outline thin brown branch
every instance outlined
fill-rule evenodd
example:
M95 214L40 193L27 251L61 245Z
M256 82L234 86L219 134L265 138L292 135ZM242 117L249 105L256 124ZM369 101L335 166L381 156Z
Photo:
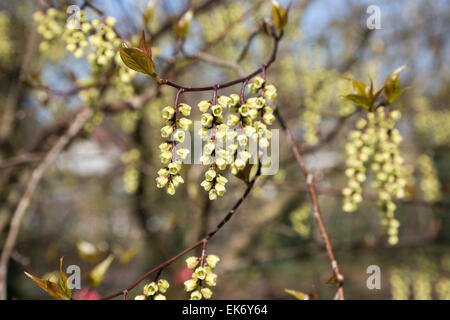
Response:
M274 108L274 113L284 132L287 140L294 155L305 176L310 196L312 201L314 214L313 215L319 227L319 230L323 238L335 280L338 285L338 290L337 295L340 300L344 300L343 283L344 278L340 271L337 262L334 256L333 249L322 219L313 176L308 170L304 161L302 155L298 149L286 123L279 112L278 108Z
M13 215L10 227L0 259L0 299L4 301L7 297L6 288L6 283L8 263L17 238L21 222L27 209L29 206L32 196L44 174L49 167L56 159L61 152L78 133L92 114L92 109L86 108L79 112L75 119L69 127L66 133L62 135L48 152L39 165L33 171L30 179Z
M226 68L228 68L236 72L240 77L244 77L245 74L243 70L239 64L233 61L221 59L202 51L199 51L191 55L185 57L188 57L186 58L197 59L206 62L210 64L215 65Z
M249 51L251 44L252 40L256 37L260 31L262 30L258 29L254 31L253 31L249 37L246 43L238 57L236 61L238 63L240 63L246 56Z
M6 159L5 160L0 162L0 169L8 168L10 167L14 167L20 165L38 161L43 157L39 154L35 154L29 153L28 154L24 154L13 157Z
M177 89L182 89L186 92L190 92L211 91L215 89L220 89L232 86L247 81L262 72L264 68L268 68L276 59L276 57L278 50L278 46L280 39L276 34L276 31L274 27L271 28L272 36L274 43L272 53L270 57L263 67L258 68L258 69L244 77L227 82L209 86L201 87L186 87L176 83L167 79L160 79L160 85L167 85L173 87Z
M103 300L109 300L122 295L124 291L128 292L136 287L140 283L152 274L161 270L165 268L178 259L184 255L197 248L201 246L205 246L208 241L229 221L239 208L248 196L252 189L257 179L260 175L260 168L254 177L253 177L245 191L241 197L223 219L219 223L216 227L205 236L201 239L189 247L157 266L148 271L129 286L127 288L119 290L116 292L102 299Z

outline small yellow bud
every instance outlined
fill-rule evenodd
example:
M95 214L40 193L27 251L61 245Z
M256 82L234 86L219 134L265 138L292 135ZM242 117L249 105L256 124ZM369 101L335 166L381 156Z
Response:
M197 280L195 279L190 279L184 282L185 290L186 292L190 292L194 290L197 286Z
M206 261L209 267L210 266L211 268L215 268L217 264L220 260L220 258L216 255L209 255L206 257Z
M189 269L193 269L198 265L199 261L199 259L197 257L193 256L190 257L185 260L185 261L187 265L187 266Z
M158 286L159 290L161 293L165 293L169 287L170 285L168 281L164 279L160 279L159 281L158 279ZM155 298L156 300L156 297Z
M212 295L213 294L211 289L207 288L202 288L201 291L202 296L206 299L210 299Z
M205 278L205 283L209 286L216 286L217 276L217 274L212 273L208 273Z
M190 300L200 300L202 299L202 295L200 291L197 290L197 291L192 292L190 296Z

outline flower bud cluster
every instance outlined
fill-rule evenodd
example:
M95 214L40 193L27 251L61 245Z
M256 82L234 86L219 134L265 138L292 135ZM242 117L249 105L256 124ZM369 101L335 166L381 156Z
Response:
M306 239L309 237L310 233L310 225L309 220L311 216L312 209L310 204L308 203L304 204L292 212L291 213L289 217L293 228L300 236L302 239Z
M66 50L71 53L77 58L82 58L89 47L90 47L89 34L94 31L91 25L87 20L85 15L83 11L81 11L80 14L81 19L79 23L80 23L80 28L78 30L75 25L65 28L61 38L66 42ZM86 28L87 25L90 28ZM75 21L76 20L70 20Z
M264 79L260 77L256 77L254 81L249 86L249 94L259 93L260 96L248 98L244 103L242 100L240 107L237 109L238 115L231 114L232 119L239 118L236 122L243 132L237 136L236 161L231 167L231 173L235 175L241 170L245 168L247 162L250 158L250 153L248 153L249 146L249 139L258 143L259 148L267 148L270 146L271 132L266 125L271 125L275 119L273 108L266 103L266 100L274 100L277 94L275 86L266 84Z
M209 169L205 172L205 178L200 184L208 194L210 200L215 200L226 192L225 184L229 181L221 172L229 168L232 174L236 175L246 167L251 157L249 150L251 139L261 148L266 148L270 145L271 131L266 127L274 121L273 109L266 102L265 95L268 100L276 98L276 88L272 85L265 85L265 80L259 76L248 86L251 93L260 93L255 97L250 97L244 101L238 94L223 95L218 97L214 96L214 102L207 100L203 100L198 103L198 107L201 113L201 128L198 133L204 142L202 155L199 160ZM182 143L184 139L184 132L176 131L177 126L187 131L192 121L186 118L176 120L177 112L189 117L192 108L185 104L180 104L178 108L166 107L163 111L163 117L166 121L166 125L161 130L161 135L165 138L171 137L171 140L160 145L161 155L161 161L168 164L168 167L160 170L157 182L160 188L167 186L168 193L173 195L176 186L172 185L170 176L171 172L169 167L173 167L173 174L180 184L182 180L178 173L181 164L174 159L174 151L176 143ZM189 151L185 149L178 149L177 154L182 160L186 157Z
M356 125L359 130L353 130L349 136L349 141L346 146L347 156L347 168L345 172L349 179L347 187L343 189L344 201L343 210L348 212L356 210L358 205L362 200L362 184L366 179L366 166L371 159L370 168L374 175L373 185L377 191L379 199L378 204L382 218L382 224L388 236L389 243L393 245L398 242L398 231L399 223L394 216L396 207L393 198L403 198L405 194L406 178L406 170L403 164L404 161L399 152L398 147L402 140L399 131L393 127L401 115L397 110L390 112L384 108L379 108L374 112L368 113L366 119L360 118Z
M374 187L376 187L379 199L378 204L382 218L382 225L388 236L388 240L389 244L394 245L398 243L398 231L400 224L394 215L396 208L393 198L404 198L406 182L405 175L404 159L400 155L398 147L402 140L402 138L398 130L393 128L396 120L400 119L401 115L397 110L390 112L383 108L379 108L375 113L378 121L377 141L377 148L371 168L375 175Z
M186 259L187 268L195 270L193 271L191 279L184 282L185 290L186 292L190 292L190 300L210 299L213 293L211 289L205 286L213 287L216 286L217 276L218 275L213 272L217 264L220 260L219 256L213 255L208 255L203 261L197 257L193 256Z
M202 140L207 141L203 147L203 154L200 159L204 165L209 165L209 169L205 173L205 178L202 182L201 185L208 194L210 200L216 200L219 196L223 196L226 191L225 185L229 181L218 171L223 171L234 161L229 148L223 148L227 141L234 138L235 133L229 130L229 126L232 121L228 121L228 124L224 123L224 111L230 109L235 108L239 102L240 96L233 94L229 96L220 96L217 100L217 104L212 104L211 101L203 100L198 105L199 109L202 113L201 118L202 127L198 134L201 136ZM211 137L209 133L213 133Z
M138 164L139 166L140 153L138 149L134 148L122 154L122 161L125 165L125 169L123 177L125 191L130 194L134 193L137 190L139 177Z
M114 87L114 94L124 100L130 100L135 94L135 90L132 82L136 75L136 71L130 68L126 67L121 58L119 53L116 53L114 60L115 64L119 67L116 74L112 77L111 82Z
M135 297L135 300L167 300L166 296L164 295L169 287L170 285L168 281L163 279L159 279L156 283L155 281L145 285L143 289L143 294Z
M54 8L49 8L44 12L38 11L33 14L33 18L38 24L37 30L44 40L40 44L40 48L41 52L45 52L49 50L51 45L57 40L61 37L65 30L64 24L66 17L65 13Z
M165 125L161 130L161 136L169 140L159 145L161 162L167 166L158 171L158 176L156 179L158 189L166 187L167 194L174 195L177 187L184 182L184 180L179 173L181 170L182 161L179 159L186 159L189 154L189 150L186 148L182 148L176 145L183 143L186 135L186 131L189 131L192 121L186 117L190 115L191 111L191 107L184 103L180 103L177 107L167 106L162 111L162 116L165 121ZM179 114L183 115L180 119Z
M120 46L120 41L114 29L116 21L114 17L107 17L102 21L98 19L87 20L85 12L81 10L79 13L79 19L71 19L66 22L66 14L54 8L50 8L45 12L35 12L33 16L35 21L39 24L38 31L44 39L40 45L41 51L48 51L52 43L57 40L61 39L65 41L67 51L73 53L76 58L82 58L86 53L89 62L94 66L104 66L111 62L115 55L114 48Z
M338 99L334 98L340 93L351 89L350 81L342 79L341 80L337 71L326 67L319 60L313 63L305 62L309 59L304 59L299 64L299 69L294 74L294 84L299 82L302 86L297 85L296 90L301 90L301 98L302 111L300 117L304 134L304 139L307 144L311 146L319 144L321 136L321 128L324 122L324 118L329 116L334 113L333 109L339 112L339 116L345 116L350 114L355 110L355 106L347 102L343 99ZM289 69L289 66L295 70L298 68L292 66L292 61L286 61L288 65L284 67ZM291 71L284 71L285 79Z
M53 8L49 8L46 12L39 11L34 13L34 20L39 23L38 31L44 38L40 45L41 51L50 52L51 46L61 39L64 41L66 50L71 53L77 58L87 57L92 69L93 77L88 79L78 85L87 85L92 84L97 81L100 75L104 74L105 68L110 66L112 62L119 66L118 72L112 76L111 82L114 86L114 94L125 100L131 98L134 94L134 90L131 82L136 75L136 71L126 67L123 63L118 53L114 49L120 46L120 40L114 28L116 22L115 18L109 16L101 20L96 18L88 21L85 12L81 10L79 13L79 19L71 19L66 22L66 14L62 11L57 10ZM86 103L91 105L98 101L99 92L98 88L95 87L80 91L80 98Z
M98 66L100 70L102 66L107 66L114 58L115 54L114 48L120 47L120 40L115 31L114 30L114 26L116 22L115 18L111 17L106 17L103 24L99 19L93 19L90 24L86 22L81 25L81 31L88 35L89 42L92 46L93 52L87 56L88 60L93 66Z
M437 171L435 167L432 159L429 155L423 154L418 159L419 170L421 175L421 179L420 186L425 200L431 202L437 201L441 199L441 185L439 181Z
M357 130L352 130L349 134L348 141L345 147L347 155L346 163L347 167L345 173L348 178L348 182L347 187L343 189L344 201L343 210L347 212L351 212L356 210L359 203L363 201L362 194L362 185L366 178L366 165L373 154L376 142L376 120L373 113L368 113L366 119L362 118L358 119L356 124Z
M0 11L0 64L9 63L9 59L10 59L14 51L13 44L11 36L11 21L10 17L5 13L7 12Z

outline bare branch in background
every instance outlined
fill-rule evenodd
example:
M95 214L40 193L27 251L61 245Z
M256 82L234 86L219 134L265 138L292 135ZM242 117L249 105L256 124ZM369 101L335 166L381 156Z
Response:
M77 135L91 115L93 110L89 108L85 108L80 111L70 126L65 134L60 137L41 162L33 171L31 177L12 217L10 228L2 252L0 260L0 300L5 300L7 296L6 289L6 284L8 264L12 251L14 248L15 244L22 220L30 203L32 196L44 174L47 170L54 162L58 156L72 139Z

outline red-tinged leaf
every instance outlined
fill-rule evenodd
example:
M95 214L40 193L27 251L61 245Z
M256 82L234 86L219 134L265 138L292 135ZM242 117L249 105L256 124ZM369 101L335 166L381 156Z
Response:
M372 104L372 103L371 99L367 98L367 97L354 94L348 94L350 95L345 95L344 98L352 102L357 105L369 110Z
M87 277L87 280L91 288L95 287L101 282L105 275L110 265L114 259L114 255L110 254L105 260L101 262L91 270Z
M119 49L121 58L125 65L130 68L134 70L151 76L155 75L153 62L139 49L135 48L128 48L124 47Z
M134 70L151 76L157 79L157 76L155 72L154 63L152 60L152 55L151 50L148 46L145 40L145 36L144 31L141 36L140 43L141 48L137 48L129 46L124 42L122 43L122 47L118 48L122 60L126 66Z
M152 61L152 53L151 49L148 45L145 38L145 31L142 31L141 37L140 40L140 48L147 57Z
M66 295L60 287L56 284L48 280L41 279L30 274L26 272L24 272L26 276L27 276L35 282L38 286L52 297L58 300L70 300L70 297Z
M68 285L68 280L66 275L63 270L63 267L64 257L61 257L60 259L60 263L59 276L60 274L59 283L61 288L65 295L70 299L72 296L72 292L69 286Z

